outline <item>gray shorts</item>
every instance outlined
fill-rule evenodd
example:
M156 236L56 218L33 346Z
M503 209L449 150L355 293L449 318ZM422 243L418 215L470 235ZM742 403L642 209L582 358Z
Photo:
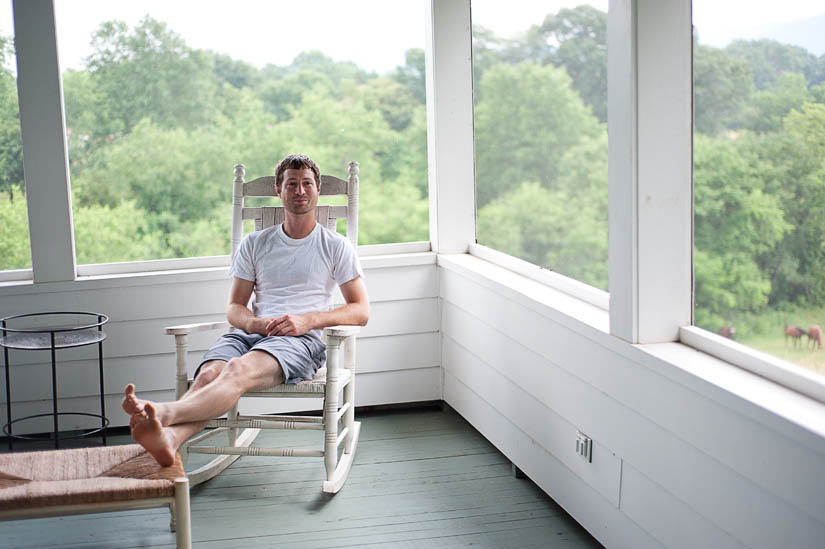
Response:
M317 370L324 364L326 356L324 343L317 338L307 334L300 336L264 336L257 334L248 334L240 329L221 337L205 354L203 360L196 371L196 378L203 363L212 360L221 360L228 361L233 358L239 357L253 350L258 350L266 352L275 358L280 364L283 370L285 378L285 383L292 384L305 380L311 380Z

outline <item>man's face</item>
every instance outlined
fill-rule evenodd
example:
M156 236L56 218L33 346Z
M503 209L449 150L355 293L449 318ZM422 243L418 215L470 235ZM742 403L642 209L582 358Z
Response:
M319 192L313 173L311 169L287 169L284 173L279 195L287 212L294 214L305 214L309 212L314 212L318 200Z

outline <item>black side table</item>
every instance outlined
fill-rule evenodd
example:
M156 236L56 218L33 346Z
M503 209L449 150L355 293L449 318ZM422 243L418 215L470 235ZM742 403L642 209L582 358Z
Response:
M3 427L3 432L8 438L9 451L13 449L13 439L42 440L44 438L13 434L12 425L18 422L38 417L53 416L54 447L59 449L59 416L66 415L98 417L101 421L101 428L89 429L63 439L83 437L101 433L103 445L106 445L106 432L109 422L105 415L103 364L103 341L107 337L101 326L109 321L106 315L90 312L43 312L8 316L0 320L0 344L4 351L7 413L8 422ZM100 387L100 414L77 412L58 412L56 350L98 344L99 381ZM49 350L51 354L52 396L52 412L12 419L9 353L9 349L24 350ZM44 327L20 327L28 323Z

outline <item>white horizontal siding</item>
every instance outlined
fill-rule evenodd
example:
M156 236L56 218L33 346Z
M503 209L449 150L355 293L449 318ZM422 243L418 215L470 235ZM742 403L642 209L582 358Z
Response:
M679 374L664 373L673 366L605 333L598 319L590 325L573 317L564 323L562 310L529 297L521 278L500 268L494 277L485 276L494 268L487 264L473 273L473 259L453 263L443 256L439 258L443 306L442 333L445 398L450 405L450 375L481 396L500 413L603 497L610 501L611 477L593 467L591 476L583 475L576 459L574 429L579 429L593 438L597 451L614 455L645 479L628 485L634 477L622 478L621 487L658 486L657 498L668 501L664 508L688 508L694 523L716 541L710 545L725 545L728 537L748 546L818 546L825 537L825 458L818 438L775 416L764 422L753 421L761 416L748 401L729 406L678 382ZM667 546L681 544L677 528L647 529ZM559 497L557 501L567 508L576 505ZM586 519L572 514L595 534ZM549 484L543 487L555 498L555 488ZM628 512L628 521L642 520ZM499 446L506 441L490 439ZM602 541L616 542L609 536Z

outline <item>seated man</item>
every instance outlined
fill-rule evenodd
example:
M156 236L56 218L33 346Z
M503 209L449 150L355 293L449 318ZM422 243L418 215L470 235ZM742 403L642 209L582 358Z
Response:
M325 359L325 346L321 339L322 328L336 325L366 325L369 314L369 305L360 265L353 246L347 239L315 222L315 210L321 186L319 168L309 157L290 154L275 169L276 190L284 205L285 219L282 224L247 235L234 255L230 272L233 277L226 318L238 330L222 336L205 355L190 389L179 401L156 403L138 399L133 384L126 385L122 407L130 416L131 435L163 466L171 465L180 444L205 427L206 422L227 412L245 392L311 379ZM330 311L333 293L337 283L347 304ZM246 306L255 291L254 313Z

